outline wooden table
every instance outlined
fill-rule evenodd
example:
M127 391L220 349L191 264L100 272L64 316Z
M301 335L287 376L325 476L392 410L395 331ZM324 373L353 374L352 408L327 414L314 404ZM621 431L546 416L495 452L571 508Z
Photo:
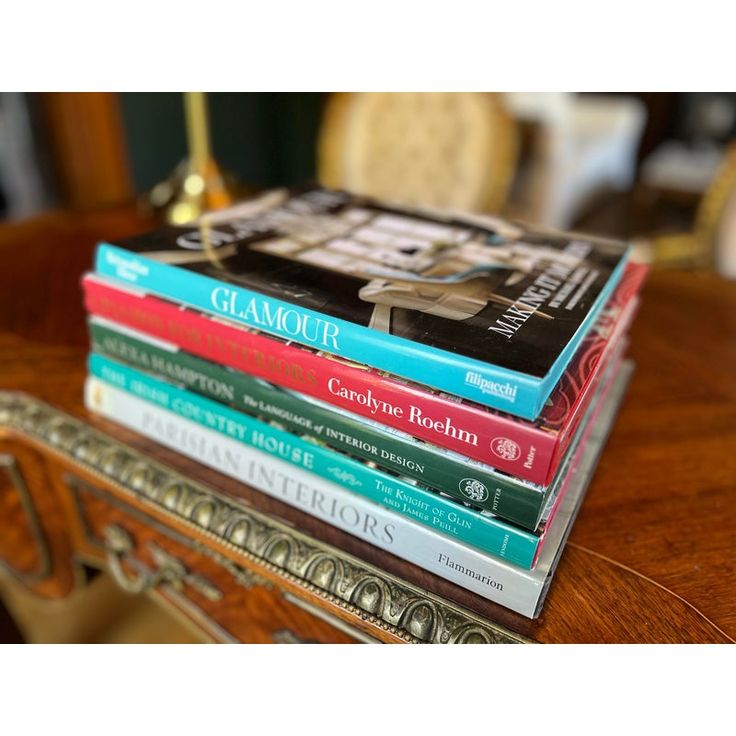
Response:
M541 617L534 622L475 596L280 503L86 412L81 402L87 342L79 279L90 265L96 239L120 237L150 227L128 209L82 216L57 213L0 230L0 558L5 569L40 596L62 598L84 583L84 565L105 566L130 590L144 590L194 622L209 639L228 641L348 641L733 642L736 631L736 285L708 273L656 272L649 278L629 351L639 366L562 559Z

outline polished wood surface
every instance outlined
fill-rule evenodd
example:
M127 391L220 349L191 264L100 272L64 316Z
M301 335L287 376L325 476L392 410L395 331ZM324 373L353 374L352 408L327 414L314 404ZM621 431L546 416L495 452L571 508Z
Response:
M81 403L87 340L78 278L91 264L96 239L119 237L151 226L125 209L78 217L56 213L32 222L0 227L0 389L26 391L191 477L216 488L380 568L531 639L544 642L733 642L736 638L736 596L733 585L736 550L736 285L709 273L661 271L652 274L644 290L642 306L632 331L630 354L637 363L636 373L555 577L542 616L534 622L492 604L218 474L102 420L89 416ZM19 525L14 532L18 547L27 547L28 530ZM313 639L323 641L330 636L315 624ZM34 566L33 551L25 551L21 565ZM270 604L262 602L257 615L243 608L243 615L263 616ZM0 503L16 509L17 502L0 494ZM92 501L96 518L105 513L98 500ZM71 548L78 549L79 535L69 534ZM0 552L12 558L7 536ZM217 621L217 604L212 604L207 614ZM266 634L253 633L253 640L267 640ZM236 638L250 639L245 628ZM58 582L53 596L64 593ZM18 452L36 452L27 446Z

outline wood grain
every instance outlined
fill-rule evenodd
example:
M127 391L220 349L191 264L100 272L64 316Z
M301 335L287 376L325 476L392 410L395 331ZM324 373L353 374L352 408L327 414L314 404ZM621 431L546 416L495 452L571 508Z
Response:
M131 201L134 195L119 97L117 93L86 92L38 93L45 137L49 146L58 185L65 205L80 210L116 205Z
M67 519L44 454L20 440L9 435L0 428L0 454L14 458L23 489L5 474L1 482L0 531L0 564L14 577L43 598L56 599L66 597L81 581L80 571L73 558L74 551L69 536ZM27 494L26 504L19 503L21 493ZM34 529L32 514L38 521L38 528Z
M560 565L541 618L531 622L261 494L98 418L88 417L82 405L86 337L79 285L80 274L91 265L94 240L146 229L149 224L128 211L120 210L79 218L57 213L27 224L0 229L0 340L0 388L28 391L188 475L213 486L385 570L540 642L723 642L736 640L736 597L733 586L736 551L736 286L710 273L654 272L645 287L642 306L633 329L630 353L638 365L636 373Z
M223 596L218 600L210 600L193 586L185 586L180 593L168 586L158 589L157 594L186 617L203 627L212 639L222 641L245 641L253 643L279 643L278 637L286 632L296 641L320 643L355 643L354 639L327 623L299 609L271 586L256 583L245 587L220 565L162 532L161 528L148 523L121 507L113 507L102 498L83 488L78 495L85 526L85 535L78 548L89 558L96 558L101 564L105 559L102 545L105 527L115 524L130 532L136 545L133 555L150 569L156 569L156 561L151 557L150 544L162 548L217 588Z

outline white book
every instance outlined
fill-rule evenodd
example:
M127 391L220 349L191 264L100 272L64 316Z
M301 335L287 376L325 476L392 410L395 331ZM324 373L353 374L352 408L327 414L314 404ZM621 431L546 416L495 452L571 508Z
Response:
M551 526L534 570L525 570L493 557L371 502L330 481L201 426L93 377L86 379L85 400L87 408L205 465L261 491L479 595L528 617L538 616L557 562L623 395L632 370L631 363L624 363L612 382L566 493Z

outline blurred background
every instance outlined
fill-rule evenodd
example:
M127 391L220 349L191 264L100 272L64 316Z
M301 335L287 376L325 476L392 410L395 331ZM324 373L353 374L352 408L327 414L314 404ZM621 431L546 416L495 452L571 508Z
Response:
M131 206L174 222L197 214L196 202L217 205L268 187L318 182L401 201L480 211L492 211L552 228L571 228L636 240L640 257L664 267L711 268L736 278L734 242L736 164L729 145L736 135L736 93L634 93L612 94L540 93L220 93L207 95L199 112L187 109L185 96L178 93L0 93L0 222L29 218L51 209L82 211ZM196 180L189 179L197 155L200 168L206 158L209 174ZM202 150L202 126L212 145ZM200 131L200 151L191 125Z
M638 93L604 94L548 93L217 93L0 93L0 235L11 241L18 222L40 217L54 223L100 217L96 229L105 232L111 212L148 230L156 221L185 222L207 207L219 207L269 187L320 183L405 203L498 213L553 229L573 229L634 240L637 256L658 268L711 269L736 279L736 97L733 93ZM29 594L0 582L0 641L196 641L200 635L160 612L152 599L124 595L107 575L100 574L93 585L57 605L53 617Z

